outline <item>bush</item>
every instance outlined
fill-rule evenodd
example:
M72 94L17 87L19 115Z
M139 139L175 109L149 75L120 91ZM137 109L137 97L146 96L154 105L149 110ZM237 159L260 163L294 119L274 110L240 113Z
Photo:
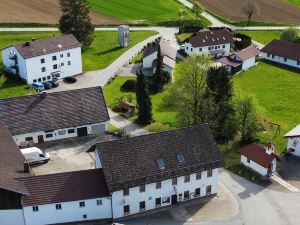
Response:
M243 34L239 33L235 33L234 37L241 39L241 41L234 41L234 45L236 50L241 50L248 47L252 44L252 40L250 36Z
M132 92L134 92L136 89L136 81L135 79L132 79L125 81L123 85L121 87L121 91Z

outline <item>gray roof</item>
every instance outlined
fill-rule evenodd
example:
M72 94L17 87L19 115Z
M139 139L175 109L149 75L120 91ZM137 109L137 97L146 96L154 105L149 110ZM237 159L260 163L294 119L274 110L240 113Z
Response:
M13 136L16 135L41 131L54 130L91 124L104 122L109 120L109 116L107 110L101 87L91 87L93 88L88 88L49 93L43 93L36 95L26 96L0 100L0 121L4 122Z
M284 137L299 137L300 135L300 124L294 128L286 134L285 133Z
M218 148L212 133L206 124L190 127L175 130L157 133L124 139L96 144L96 147L101 160L109 191L111 192L144 184L151 183L198 172L209 169L218 168L224 166L224 159ZM159 169L156 161L162 158L166 164L165 169ZM182 154L185 160L183 163L178 163L175 156Z
M27 47L26 43L23 43L15 45L14 46L24 59L30 58L43 55L62 51L70 49L79 47L81 46L77 39L76 39L74 35L70 34L68 35L64 35L60 37L54 37L46 39L42 39L33 41L28 41L29 45Z
M6 126L0 121L0 188L18 193L23 194L29 194L22 182L15 179L16 178L31 175L24 172L24 166L25 158L24 158L16 144L8 130Z

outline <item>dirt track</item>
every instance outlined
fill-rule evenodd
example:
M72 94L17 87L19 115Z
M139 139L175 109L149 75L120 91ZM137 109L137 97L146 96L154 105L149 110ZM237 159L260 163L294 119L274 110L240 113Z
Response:
M300 9L295 6L286 3L282 0L255 0L258 9L258 13L253 17L253 21L272 22L277 23L300 24ZM245 21L248 19L242 11L243 6L247 0L199 0L203 5L206 8L210 11L227 19L234 21Z
M0 0L0 23L47 23L51 24L58 23L61 13L59 7L58 0ZM118 24L122 22L118 19L112 18L107 16L92 12L91 17L94 24Z

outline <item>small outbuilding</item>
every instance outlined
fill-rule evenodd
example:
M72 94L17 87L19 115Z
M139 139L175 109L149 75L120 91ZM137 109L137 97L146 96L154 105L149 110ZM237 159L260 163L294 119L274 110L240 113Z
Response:
M284 137L288 139L287 150L291 154L299 157L300 155L300 124L294 128L285 135Z

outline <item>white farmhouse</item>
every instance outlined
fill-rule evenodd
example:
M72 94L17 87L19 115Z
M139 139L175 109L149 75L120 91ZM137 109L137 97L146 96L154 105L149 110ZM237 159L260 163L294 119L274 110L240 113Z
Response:
M223 29L216 30L202 31L198 32L186 40L185 45L185 51L188 55L197 54L206 54L211 55L214 57L218 57L230 54L231 44L233 40L232 34L225 28Z
M269 176L276 172L277 159L279 161L279 157L274 153L275 149L275 145L273 143L269 143L266 147L264 147L256 143L252 143L252 144L246 146L240 149L239 152L241 155L241 163L245 166L249 168L263 176Z
M56 79L60 79L71 76L77 75L82 73L81 45L74 36L71 34L58 37L53 37L48 39L34 40L30 41L5 48L2 51L3 64L5 70L19 77L27 82L28 85L36 82L49 81Z
M289 41L278 40L274 40L271 42L262 49L261 50L263 59L281 64L290 66L296 68L300 68L300 44L288 42Z
M37 95L25 96L0 100L0 120L6 124L18 146L22 145L27 142L41 143L60 139L81 136L94 135L98 136L103 135L108 128L109 117L106 106L101 87L88 88L49 93L41 93Z
M284 137L288 139L287 150L289 152L294 155L299 157L300 155L300 125L297 126L287 133Z

